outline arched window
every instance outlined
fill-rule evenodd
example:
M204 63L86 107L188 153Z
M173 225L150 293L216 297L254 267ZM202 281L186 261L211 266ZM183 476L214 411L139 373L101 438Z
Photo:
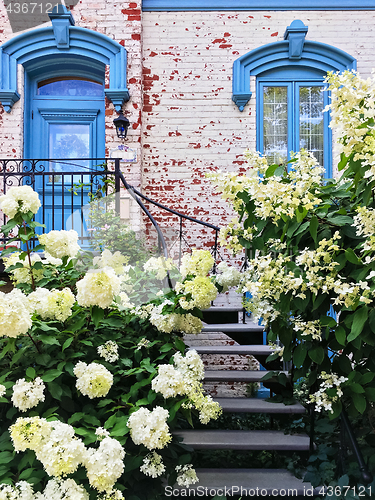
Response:
M328 71L340 71L356 68L356 60L348 54L331 46L317 42L306 41L305 37L308 29L301 21L295 19L287 29L283 41L269 44L254 50L237 59L233 66L233 100L241 112L252 96L250 85L251 77L256 76L257 149L268 157L271 162L280 162L290 158L290 151L297 151L304 148L314 153L319 162L325 167L327 177L332 176L331 141L328 113L322 113L328 102L327 92L323 92L324 78Z

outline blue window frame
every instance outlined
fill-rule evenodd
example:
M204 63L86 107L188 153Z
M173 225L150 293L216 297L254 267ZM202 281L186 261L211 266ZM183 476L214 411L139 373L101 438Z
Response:
M143 0L142 7L144 11L209 11L220 10L224 11L257 10L270 10L274 11L281 10L375 10L375 0L283 0L285 1L277 0L208 0Z
M329 125L329 114L322 111L329 102L328 92L324 92L323 78L312 80L303 79L289 80L275 80L269 77L257 79L257 150L266 155L271 163L280 163L290 159L290 151L298 152L302 147L313 153L321 165L325 167L327 177L332 177L331 132Z
M273 43L262 46L234 60L232 84L233 88L232 99L241 113L253 95L250 85L251 77L256 76L257 96L256 108L257 112L257 149L267 154L273 154L274 158L278 151L283 150L284 157L288 158L290 151L297 151L302 147L315 152L325 167L327 176L332 176L331 143L331 134L328 126L329 115L321 112L328 103L328 94L322 92L324 78L328 71L356 70L356 60L344 51L322 43L305 40L308 29L301 20L294 20L286 30L283 41ZM279 95L284 94L283 101L277 102L276 95L273 103L268 99L273 89L279 89ZM273 117L269 113L273 105L274 109L280 112ZM319 145L315 142L319 135Z

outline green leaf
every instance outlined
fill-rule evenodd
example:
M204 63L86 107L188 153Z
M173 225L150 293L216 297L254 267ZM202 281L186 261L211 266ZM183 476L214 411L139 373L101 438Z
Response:
M338 343L343 346L346 344L346 334L345 330L342 326L338 326L335 330L335 336Z
M31 367L28 367L26 371L26 376L32 379L34 379L36 375L35 369Z
M48 371L41 377L44 382L51 382L57 378L62 374L62 371L57 369L52 369Z
M310 233L315 243L317 242L317 231L319 224L318 218L314 215L311 219L310 221L310 225L309 227Z
M351 217L342 215L336 215L332 217L328 217L329 222L335 225L340 226L351 225L353 224L353 220Z
M60 345L59 341L56 338L56 337L44 334L42 334L38 336L38 339L42 341L44 344L49 345Z
M365 390L365 394L368 400L371 401L375 401L375 388L373 387L366 387Z
M319 365L323 362L325 353L323 347L319 346L315 346L317 347L314 347L308 351L308 354L311 360L315 362L315 363Z
M357 383L353 383L349 385L349 389L354 393L358 394L362 394L366 392L365 391L363 387L359 384Z
M307 214L307 210L304 208L300 206L296 211L296 217L298 222L302 222L305 217Z
M298 344L293 354L293 360L296 367L298 368L302 366L304 362L307 355L307 351L303 343L299 344Z
M102 319L104 319L104 310L101 308L97 306L92 306L91 313L92 320L96 328L98 327Z
M365 305L355 311L352 325L350 334L348 336L348 342L350 342L357 338L361 333L366 322L368 318L368 307Z
M54 382L49 382L48 385L48 389L52 396L56 399L61 400L61 399L63 392L62 388L58 383Z
M365 397L361 394L355 394L355 392L352 396L353 402L355 407L359 413L363 414L365 410L367 405Z
M360 261L354 252L352 248L349 248L345 250L345 255L348 261L354 264L358 264L362 263Z
M62 347L62 351L63 351L70 346L74 339L74 337L71 337L67 339L64 343Z

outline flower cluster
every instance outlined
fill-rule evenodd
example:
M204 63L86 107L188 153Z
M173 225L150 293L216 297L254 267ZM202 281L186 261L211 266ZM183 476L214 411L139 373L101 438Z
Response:
M248 175L238 176L234 174L220 174L210 175L223 197L231 203L237 212L241 209L243 201L236 195L240 192L245 191L253 201L255 206L255 215L261 219L271 218L275 223L283 216L293 217L297 209L301 207L307 211L312 209L322 201L316 194L321 183L324 170L311 153L302 150L293 155L294 162L291 169L279 175L265 176L267 165L266 160L257 153L246 151L245 156L249 165Z
M100 257L98 256L94 257L93 261L93 265L101 269L108 268L112 268L116 274L120 275L124 274L127 270L126 266L130 257L122 255L119 251L113 253L106 249L102 253Z
M347 378L342 376L340 377L334 373L327 373L323 371L320 375L319 379L321 382L319 390L313 394L310 395L310 403L315 403L315 410L320 413L323 409L327 411L333 412L332 404L340 400L343 395L343 392L340 386L348 380Z
M0 398L4 396L6 393L6 387L4 385L0 384Z
M202 381L204 377L204 368L201 358L195 350L189 350L185 357L178 353L173 356L174 366L170 365L160 365L158 369L158 375L152 380L152 389L162 394L164 398L175 397L178 395L186 395L189 403L185 403L185 407L196 408L199 412L199 418L202 423L207 423L212 419L217 419L221 413L221 409L218 403L214 402L210 396L205 396L203 393Z
M209 277L202 276L197 276L190 280L186 280L182 283L176 282L175 289L177 293L186 295L180 299L179 302L182 308L186 310L192 309L195 307L202 309L209 308L211 301L215 300L217 296L217 289Z
M162 457L154 451L153 451L144 457L142 466L140 467L140 471L146 475L155 478L161 476L166 470L164 465L162 461Z
M99 355L105 359L105 361L110 362L114 362L118 360L119 358L118 350L118 346L116 342L109 340L102 345L97 348L97 351Z
M67 231L63 230L57 231L58 230L53 230L48 233L40 234L39 239L40 243L45 246L45 250L53 257L62 259L64 257L68 257L73 258L77 256L81 249L78 243L78 234L75 230L71 230Z
M51 476L58 478L58 480L52 480L47 486L43 496L35 497L39 500L59 498L78 498L84 500L89 498L84 488L78 485L71 479L63 481L61 477L75 472L80 465L85 466L90 485L100 492L112 493L113 487L118 478L122 475L124 468L123 460L126 452L118 441L106 435L97 449L86 448L82 440L76 437L72 426L58 421L49 422L43 418L35 417L17 419L16 423L10 427L10 433L16 451L33 450L36 454L37 459L41 461L47 473ZM120 495L112 498L122 498Z
M37 269L34 268L34 264L42 261L41 257L36 253L31 254L30 258L32 269L30 269L30 264L28 259L22 260L19 257L19 253L16 252L7 257L4 258L4 265L6 270L10 273L12 281L16 285L22 283L28 284L32 284L32 280L35 283L39 282L44 276L44 272L43 268ZM13 269L9 269L13 266L18 266Z
M364 235L366 239L363 244L363 250L375 252L375 210L371 208L365 207L357 207L357 215L354 216L354 221L353 225L356 229L356 235L359 236Z
M309 337L313 339L318 341L323 340L321 336L322 332L320 321L316 320L304 322L304 321L297 319L293 319L294 327L293 329L303 337Z
M179 486L185 487L189 488L190 485L199 482L196 472L193 468L192 464L188 464L183 466L182 465L176 466L175 470L178 473L176 481Z
M99 448L95 450L91 449L87 450L86 458L84 463L87 470L87 476L91 485L100 492L107 491L111 491L116 481L122 474L124 470L124 465L123 460L125 456L125 452L120 443L116 440L106 436L100 443Z
M38 194L33 190L31 186L20 186L18 187L11 187L6 194L0 197L0 208L7 217L12 218L18 213L24 213L31 212L35 215L41 205Z
M74 373L77 378L76 387L82 394L87 396L91 399L99 397L103 397L107 395L113 383L113 375L102 365L98 363L90 363L88 366L86 363L79 361L74 368Z
M222 292L225 292L229 290L229 288L238 286L242 278L242 273L234 267L230 267L224 260L218 264L217 268L220 273L215 276L215 282L222 287Z
M0 484L0 500L34 500L34 493L32 488L30 484L25 481L20 481L15 484L15 487L8 484Z
M159 406L157 406L151 411L146 408L142 407L130 415L127 425L129 427L132 440L137 445L143 444L146 447L151 450L158 448L158 449L162 449L171 441L172 437L169 431L169 428L166 422L169 416L169 411Z
M0 291L0 337L5 336L15 338L22 334L26 334L32 324L31 316L32 308L28 299L19 289L13 289L11 292L6 294Z
M157 258L152 256L143 266L144 271L152 273L158 280L162 280L167 276L168 272L175 268L175 267L171 258L166 258L162 256Z
M208 250L201 250L193 249L191 254L184 254L181 260L180 273L181 271L182 276L186 276L190 275L204 277L208 274L214 263L214 259Z
M161 304L157 305L150 304L134 311L139 317L148 318L151 323L161 332L169 333L174 332L183 332L188 334L193 333L200 333L202 329L202 321L197 317L189 313L185 314L171 313L163 313L164 307L169 304L166 301Z
M14 406L23 412L38 405L38 403L45 400L44 390L45 386L41 378L37 377L34 381L26 382L24 378L17 380L16 384L13 387L13 394L11 399Z
M68 287L61 290L49 290L40 286L28 296L31 305L36 313L40 315L42 319L49 319L64 322L72 313L72 308L75 302L75 296Z
M99 271L90 269L83 278L76 283L78 292L77 295L77 300L78 304L85 307L98 306L103 309L110 307L113 301L115 296L119 294L121 281L112 268L106 268Z
M337 136L336 153L343 154L348 158L353 155L353 161L361 161L362 166L367 168L363 176L371 181L375 178L375 137L372 122L374 114L375 84L374 78L361 79L356 72L354 70L341 73L328 73L326 81L328 83L331 94L331 102L327 109L330 109L331 118L331 122L330 126L336 130Z

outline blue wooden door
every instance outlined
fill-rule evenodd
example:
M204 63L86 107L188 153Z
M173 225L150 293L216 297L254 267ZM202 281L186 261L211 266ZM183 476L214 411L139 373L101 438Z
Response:
M42 168L49 174L35 177L35 186L42 200L42 207L38 215L38 221L46 224L45 232L54 229L75 229L79 233L82 245L87 236L84 217L80 208L89 202L90 176L83 173L97 169L100 162L96 158L104 158L105 151L104 94L104 84L79 78L63 77L39 82L35 80L29 82L29 101L25 108L25 144L26 158L46 160L37 164L37 168ZM83 188L76 188L83 184Z

